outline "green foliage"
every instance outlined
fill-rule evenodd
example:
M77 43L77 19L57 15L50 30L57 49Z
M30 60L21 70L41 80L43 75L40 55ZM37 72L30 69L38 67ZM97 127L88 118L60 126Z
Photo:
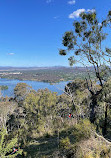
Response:
M99 22L97 18L96 12L94 9L93 12L89 11L90 12L84 12L80 14L80 18L82 18L78 21L74 21L73 26L74 26L73 31L69 31L64 33L63 40L62 44L66 47L66 50L64 50L66 56L67 52L68 51L70 50L75 54L71 56L68 59L70 62L71 67L73 64L78 63L83 64L81 65L85 66L89 65L86 63L88 63L95 67L94 68L96 76L99 80L102 80L102 76L101 76L99 71L101 64L102 66L104 62L108 64L110 64L110 58L111 58L110 54L111 54L110 48L106 48L106 51L102 46L102 42L106 39L107 35L108 34L103 31L105 31L104 27L105 23L107 23L107 19L106 22L101 23L101 27L99 24ZM109 15L110 17L110 13L109 11ZM62 55L61 51L60 54L61 55ZM109 60L107 60L108 58ZM101 84L102 86L102 83Z
M8 88L8 86L2 85L1 87L0 85L1 90L7 90Z
M0 122L0 126L4 126L2 125L6 126L6 123L9 118L9 113L11 115L16 108L17 107L17 103L13 102L10 103L10 102L6 100L10 100L9 99L5 97L4 99L3 97L3 101L0 101L0 115L1 121Z
M66 51L61 49L59 52L59 54L65 56L66 55Z
M102 80L106 81L110 78L111 72L110 67L105 65L106 64L104 64L100 66L100 75L102 79Z
M71 144L69 138L67 137L60 140L60 147L65 149L69 149Z
M11 152L12 154L13 148L16 144L17 145L18 140L16 136L16 138L12 138L11 140L8 140L8 143L6 138L8 137L6 137L7 133L7 130L3 127L0 132L0 157L5 158L13 158L18 155L21 155L22 153L22 149L19 148L17 152L16 153L12 155Z
M70 57L68 58L70 66L73 66L73 63L74 65L76 61L75 60L73 55L72 57Z
M18 83L14 89L14 92L15 98L18 103L24 100L27 94L30 92L31 86L30 86L25 83Z
M82 140L90 138L91 134L91 133L94 129L95 128L91 125L89 120L84 120L82 121L78 124L73 127L73 135L76 142L78 142Z
M67 134L68 136L63 138L60 140L60 144L61 152L66 155L71 155L76 157L77 158L81 158L83 157L83 153L81 148L79 144L81 144L79 143L85 140L87 140L91 137L93 130L94 132L94 127L90 124L89 120L83 120L81 121L76 126L75 124L72 128L68 128Z
M73 32L66 32L63 37L63 45L69 49L67 50L74 50L75 46L76 47L75 55L81 54L82 52L82 54L87 53L85 54L89 55L88 51L90 50L90 52L95 50L93 49L92 48L88 46L88 44L89 42L91 47L91 44L96 45L93 47L95 47L99 44L100 40L102 40L105 35L102 31L102 28L100 31L100 28L98 24L99 23L96 16L96 12L91 12L85 13L85 12L80 15L80 16L82 20L80 22L76 21L75 21L73 25L74 25L74 30L75 28L74 32L78 35L76 36ZM78 46L78 39L77 37L78 37L82 39L84 43L82 45ZM92 53L90 53L90 54L92 58L94 54ZM93 59L90 58L89 60L93 62ZM77 47L78 47L80 48L77 49ZM96 51L95 53L97 53Z
M111 113L111 109L110 105L111 101L111 79L108 79L107 82L104 83L102 92L103 93L99 94L98 98L98 102L99 106L98 109L99 109L98 113L97 117L98 115L98 121L99 119L98 126L102 128L103 134L103 135L108 136L109 139L111 137L109 136L111 131L110 128Z
M98 99L100 94L101 96L104 90L105 90L103 80L106 82L111 72L110 68L111 60L111 49L109 48L104 49L103 45L102 44L106 39L107 35L108 37L107 30L107 26L111 24L111 20L110 11L109 12L107 18L103 21L101 23L98 21L96 12L93 8L93 11L84 12L80 14L80 20L75 20L73 24L74 27L72 31L65 32L63 38L63 44L66 48L66 54L68 54L67 52L71 51L74 53L67 59L70 61L70 65L73 66L73 64L78 63L83 64L81 65L86 66L88 76L85 77L86 82L86 86L91 96L90 97L91 102L90 103L90 107L89 112L90 110L89 118L92 123L96 123L96 119L100 118L98 115L97 111L99 111L98 104ZM73 101L76 105L77 107L75 108L77 113L78 106L77 103L80 105L85 100L84 95L77 88L76 92L74 91L73 93L76 99L74 100L73 98ZM93 66L95 75L96 77L99 82L100 88L96 86L94 85L90 75L89 72L88 68L89 64ZM105 121L104 126L105 130L104 135L106 135L106 128L108 120L107 113L108 115L107 104L105 112ZM106 102L110 102L109 99L110 97L106 97L106 93L104 97L105 97ZM81 96L80 95L84 97L81 97L80 102L75 100L77 99L78 100L77 96ZM71 93L72 96L72 90L70 93Z
M95 128L93 124L91 124L89 120L85 118L88 118L90 108L89 104L91 101L90 94L87 89L87 84L85 81L76 79L74 82L70 83L65 87L65 91L66 91L68 95L64 94L57 96L57 93L53 93L47 89L41 90L41 89L36 92L35 90L29 90L27 94L27 85L22 85L16 89L16 94L23 95L24 99L21 103L21 107L19 104L14 110L12 114L8 113L8 107L6 115L8 115L8 120L6 117L8 130L10 126L11 128L8 136L1 134L3 138L1 139L2 145L3 143L1 150L3 154L10 154L12 150L12 147L16 145L16 143L20 143L23 149L24 157L41 158L46 157L46 158L59 156L60 157L73 157L77 158L90 157L94 157L96 155L104 155L104 153L109 156L109 151L106 144L106 150L102 148L101 150L97 152L97 147L91 142L92 138L97 142L97 138L94 138L95 134ZM102 91L97 97L99 104L98 109L95 110L99 113L100 112L102 116L97 115L97 124L101 131L101 129L104 123L104 103L108 103L108 121L110 122L111 117L110 102L110 80L106 80L108 81L104 83ZM73 110L73 104L71 99L69 96L71 91L77 111ZM85 144L89 143L90 147L87 148L84 154L84 147L82 147L82 143ZM94 87L97 92L101 86L97 87L96 83L92 81L93 89ZM72 115L73 113L74 118L69 118L68 115L70 111ZM107 133L110 137L110 130L108 129ZM90 148L94 151L90 152L92 153L88 152ZM15 134L19 137L13 138ZM55 156L55 152L59 153ZM76 115L79 117L76 120ZM19 149L16 154L18 155ZM24 87L22 92L22 86ZM82 114L84 117L82 120ZM4 146L5 150L2 149ZM109 123L108 128L110 128ZM103 113L101 112L103 109ZM101 144L102 142L99 140Z

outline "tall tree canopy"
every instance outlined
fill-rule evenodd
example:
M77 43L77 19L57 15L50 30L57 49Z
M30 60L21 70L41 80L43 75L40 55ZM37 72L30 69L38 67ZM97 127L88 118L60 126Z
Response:
M111 20L111 12L110 10L107 17L101 24L97 18L97 15L95 10L87 12L82 12L80 15L80 20L76 20L73 24L74 28L73 30L65 32L62 42L63 46L67 48L65 49L60 49L59 54L64 56L68 54L69 51L73 52L73 56L72 54L68 59L71 66L76 63L80 63L87 68L89 77L88 79L86 78L87 87L89 91L91 94L91 98L92 102L90 106L91 108L90 119L94 124L95 118L96 120L95 115L96 115L95 108L97 105L97 96L102 92L103 88L103 80L105 80L104 76L105 77L107 73L106 68L109 70L111 62L111 48L104 47L103 42L105 41L108 34L107 33L107 26L110 26ZM99 81L101 87L99 90L95 91L90 76L88 66L93 66L94 68L95 73L96 77Z

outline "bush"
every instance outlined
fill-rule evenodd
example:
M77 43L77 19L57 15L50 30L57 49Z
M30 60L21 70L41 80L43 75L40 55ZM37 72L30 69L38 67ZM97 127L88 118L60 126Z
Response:
M78 124L74 126L73 130L73 134L75 141L76 142L86 139L90 138L92 130L94 130L94 126L93 128L89 120L84 120L82 121Z
M65 149L69 149L70 147L70 141L68 137L65 138L60 140L60 146L63 150L63 147Z

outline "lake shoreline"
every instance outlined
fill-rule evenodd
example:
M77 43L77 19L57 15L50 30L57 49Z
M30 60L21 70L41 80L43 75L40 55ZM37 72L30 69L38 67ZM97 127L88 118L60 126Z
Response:
M29 79L23 79L15 78L17 79L13 78L1 78L0 76L0 79L4 79L13 80L25 81L29 81L42 82L51 84L51 85L56 83L65 82L71 82L75 80L62 80L54 82L45 81L43 80L31 79L27 80Z
M43 89L47 88L48 89L52 92L57 92L58 95L60 95L64 93L64 91L63 93L66 84L70 82L71 81L63 81L56 83L51 84L49 83L39 81L25 80L10 79L6 78L1 78L0 81L0 86L4 85L8 86L8 89L6 90L1 90L2 94L2 96L6 97L4 96L13 97L14 95L14 89L18 83L25 83L30 86L36 91L39 89Z

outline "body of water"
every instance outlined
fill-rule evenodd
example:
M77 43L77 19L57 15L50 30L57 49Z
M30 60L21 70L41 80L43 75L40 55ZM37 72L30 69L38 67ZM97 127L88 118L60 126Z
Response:
M49 85L51 84L49 83L34 81L28 81L30 80L23 81L17 80L13 79L15 80L5 79L0 79L0 85L6 85L9 87L7 88L9 89L0 91L2 92L2 96L6 97L5 96L11 97L12 96L13 98L14 94L14 89L18 82L19 83L25 83L31 86L32 88L33 89L37 91L39 89L43 89L47 88L51 91L53 92L57 92L59 96L60 95L64 92L63 91L65 86L69 81L64 82L60 82L53 85Z

